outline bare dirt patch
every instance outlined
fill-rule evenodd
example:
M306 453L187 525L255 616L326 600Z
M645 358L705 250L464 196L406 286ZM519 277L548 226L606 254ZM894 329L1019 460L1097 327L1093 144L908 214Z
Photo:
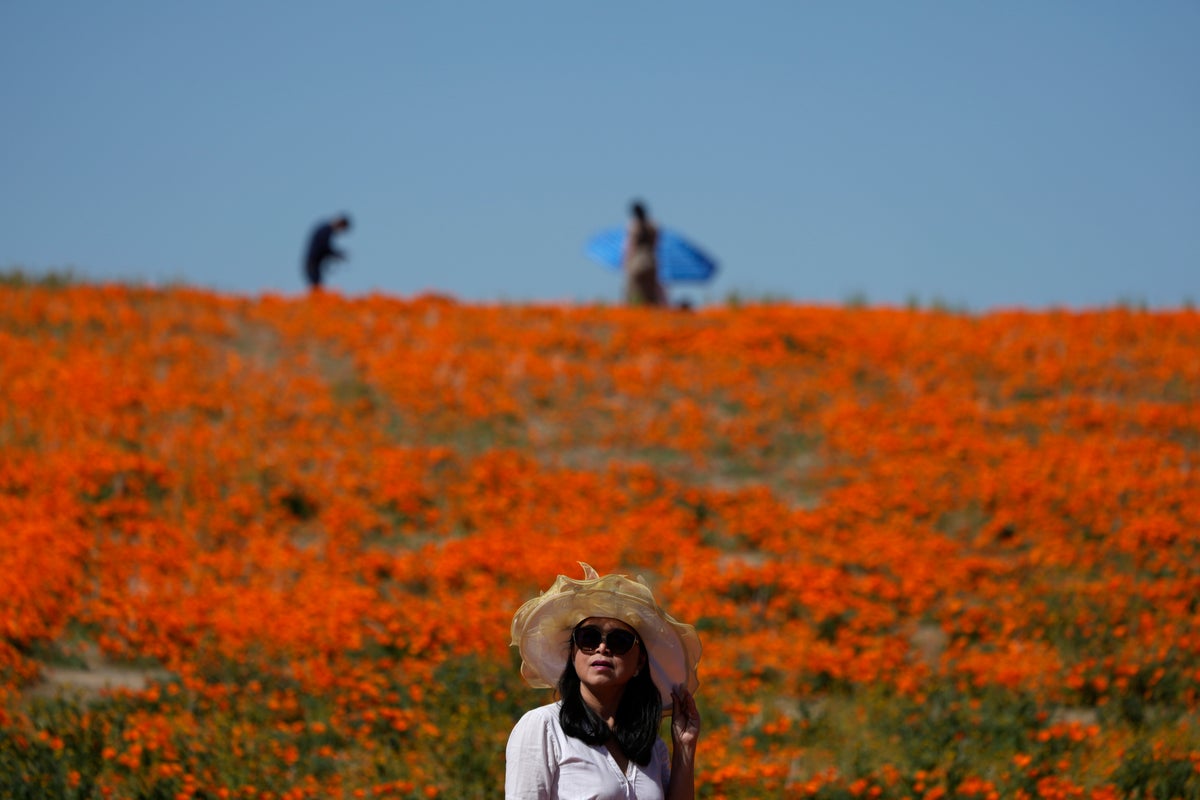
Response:
M93 644L82 648L82 666L69 666L43 665L40 681L24 691L26 698L53 697L63 694L78 694L89 700L97 698L107 692L121 690L137 692L145 690L153 683L168 680L172 674L160 668L142 668L114 663L109 660Z

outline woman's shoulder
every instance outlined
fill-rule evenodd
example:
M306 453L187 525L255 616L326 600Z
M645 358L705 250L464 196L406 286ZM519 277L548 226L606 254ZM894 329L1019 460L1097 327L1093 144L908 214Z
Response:
M509 750L525 748L541 749L547 746L557 749L561 746L556 744L566 738L561 726L558 713L559 703L553 703L527 710L514 725L509 735L508 746Z
M517 723L518 726L548 725L558 726L559 712L561 705L561 701L556 701L551 703L531 709L525 712Z

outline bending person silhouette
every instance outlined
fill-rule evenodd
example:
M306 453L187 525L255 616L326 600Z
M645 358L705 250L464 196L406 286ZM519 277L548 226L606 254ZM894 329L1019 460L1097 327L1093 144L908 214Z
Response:
M343 214L318 224L311 233L305 260L305 276L312 291L321 290L330 262L345 259L347 255L333 246L332 239L335 234L349 230L351 226L350 218Z

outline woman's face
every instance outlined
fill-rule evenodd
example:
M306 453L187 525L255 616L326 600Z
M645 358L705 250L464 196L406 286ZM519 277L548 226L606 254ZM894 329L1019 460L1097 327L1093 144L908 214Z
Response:
M627 632L636 636L635 629L623 622L614 618L593 617L583 621L576 630L592 627L598 629L606 638L590 652L576 644L573 649L573 665L582 684L596 693L609 691L624 687L645 664L646 658L640 639L636 639L632 647L620 656L614 652L607 639L610 632L618 630ZM577 633L576 640L581 637Z

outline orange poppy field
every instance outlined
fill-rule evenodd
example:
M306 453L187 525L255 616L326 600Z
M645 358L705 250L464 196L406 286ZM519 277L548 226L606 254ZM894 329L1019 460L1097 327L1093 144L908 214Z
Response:
M582 578L580 565L644 576L665 608L701 632L697 795L706 798L1200 798L1200 312L1130 309L955 312L942 309L730 303L689 312L594 305L464 304L447 297L231 296L201 290L6 280L0 289L0 796L16 798L484 798L502 794L505 739L520 713L552 697L522 684L508 631L515 610L561 574Z

